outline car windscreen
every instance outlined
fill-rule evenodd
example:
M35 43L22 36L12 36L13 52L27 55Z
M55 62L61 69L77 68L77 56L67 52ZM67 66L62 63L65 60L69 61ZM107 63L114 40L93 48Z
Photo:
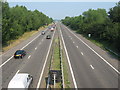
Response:
M15 55L16 54L20 54L24 51L16 51Z

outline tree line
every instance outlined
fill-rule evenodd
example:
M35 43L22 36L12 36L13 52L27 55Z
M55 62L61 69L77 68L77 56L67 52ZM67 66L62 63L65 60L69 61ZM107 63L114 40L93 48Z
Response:
M120 2L118 2L112 9L111 7L107 13L105 9L101 9L99 8L97 9L98 10L90 9L89 10L82 13L82 15L73 17L68 17L68 16L61 20L63 24L67 25L68 26L72 29L76 31L81 34L85 35L86 37L89 34L91 34L91 38L100 42L104 42L108 44L109 45L118 52L120 52L120 44L119 46L120 42Z
M25 6L20 6L16 5L16 6L11 8L7 2L2 2L2 43L3 45L7 45L7 43L9 40L13 40L16 39L26 32L34 30L38 30L38 28L47 24L50 24L53 20L54 19L50 18L41 12L40 12L37 10L32 11L27 9Z

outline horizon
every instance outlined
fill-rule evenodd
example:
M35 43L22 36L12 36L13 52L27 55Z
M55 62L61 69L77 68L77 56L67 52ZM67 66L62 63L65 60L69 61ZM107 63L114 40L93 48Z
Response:
M24 6L29 10L33 11L37 9L39 11L43 13L49 17L54 19L55 20L59 20L63 19L67 16L72 17L82 15L82 13L90 9L95 9L95 10L99 8L107 10L105 11L108 12L110 8L114 7L115 6L117 2L8 2L10 7L13 7L17 5L22 6Z

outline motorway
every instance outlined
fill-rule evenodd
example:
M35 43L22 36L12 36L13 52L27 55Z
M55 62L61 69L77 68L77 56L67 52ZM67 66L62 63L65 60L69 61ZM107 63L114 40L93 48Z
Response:
M8 59L9 61L3 65L2 66L2 87L5 88L6 88L9 82L16 73L28 73L32 75L34 80L33 81L32 85L29 87L34 88L38 87L39 83L38 84L39 80L43 67L48 51L49 50L52 39L46 39L46 35L50 34L53 38L54 34L54 32L50 32L50 31L46 29L46 33L45 35L41 35L41 32L38 33L31 38L30 39L30 40L24 42L20 45L15 47L16 51L18 49L24 49L27 53L27 55L22 59L14 59L13 56L11 58L10 54L5 53L4 55L3 53L2 59L4 64L6 57L7 58L6 62ZM13 55L15 51L11 50L12 51L7 51L9 52Z
M71 69L71 73L72 75L75 88L118 88L118 80L120 73L118 70L118 62L116 62L116 64L115 69L109 62L109 60L104 59L101 55L103 54L99 54L95 51L82 40L84 38L82 36L80 40L80 37L75 34L77 33L75 33L68 28L62 24L60 23L61 32L62 32L63 41L65 44L66 52L68 56L68 61L70 64ZM116 61L113 61L111 62L115 62Z
M82 37L80 37L75 33L61 23L57 23L57 27L59 27L59 32L60 32L66 54L68 60L70 72L68 73L71 74L73 80L74 86L73 88L118 88L118 80L120 73L118 70L118 64L117 60L115 61L113 61L114 59L107 55L103 55L104 51L98 48L89 46L85 42L87 41ZM39 88L41 83L41 80L44 70L47 60L47 59L53 38L56 33L55 32L51 32L47 29L46 28L46 33L45 35L41 35L41 32L39 32L31 37L27 40L22 42L22 43L11 49L2 55L2 63L0 66L1 69L2 67L2 87L5 88L6 88L9 82L16 73L23 73L25 72L31 74L33 77L33 82L31 86L29 87L34 88ZM14 59L13 56L14 52L18 49L24 49L27 53L27 55L22 59ZM49 33L52 37L52 39L46 39L46 35L48 35ZM92 42L86 42L90 44ZM109 62L110 59L110 64Z

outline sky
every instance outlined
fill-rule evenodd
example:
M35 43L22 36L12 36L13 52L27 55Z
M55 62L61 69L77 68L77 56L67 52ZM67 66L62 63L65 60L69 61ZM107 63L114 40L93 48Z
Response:
M120 0L7 0L9 2L118 2ZM6 0L5 0L5 1L6 1Z
M50 17L54 19L59 19L57 20L63 19L67 16L74 17L72 16L77 16L81 15L84 11L86 11L90 9L95 9L99 8L106 9L106 11L109 11L109 9L115 6L118 1L117 0L113 0L113 2L97 2L98 1L94 2L93 2L94 0L91 1L89 0L90 2L87 2L88 0L83 0L86 1L86 2L82 2L79 0L77 0L81 2L72 2L72 0L69 0L69 3L68 1L66 2L54 2L52 1L48 2L44 2L40 1L42 2L35 0L34 1L32 0L31 2L27 2L27 0L23 2L23 1L16 0L20 2L17 2L13 0L8 0L10 7L12 7L18 5L26 6L28 8L26 9L32 10L32 11L36 9ZM48 0L44 0L46 1Z

